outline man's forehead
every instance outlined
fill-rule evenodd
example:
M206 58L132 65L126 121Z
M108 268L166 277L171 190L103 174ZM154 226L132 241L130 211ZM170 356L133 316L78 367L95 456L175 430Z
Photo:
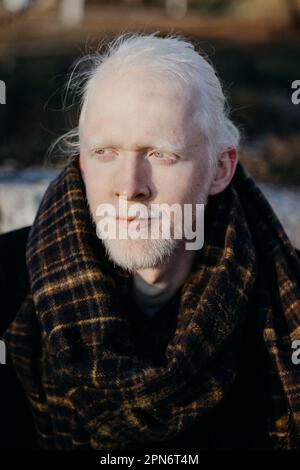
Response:
M186 150L195 143L195 134L200 135L194 121L195 111L193 104L188 105L183 96L178 96L178 99L174 99L174 94L172 101L160 101L160 92L157 101L155 97L145 102L140 98L144 88L141 88L136 97L131 85L129 95L133 99L128 102L119 100L119 93L114 94L112 101L106 93L97 94L95 88L90 89L89 98L84 105L80 119L80 134L81 142L86 148L109 147L140 150L152 147L161 148L176 152ZM98 83L101 91L101 79ZM105 96L105 101L99 98ZM102 77L103 83L106 80Z
M91 80L86 98L86 105L94 111L97 104L100 101L102 105L111 107L112 103L117 105L120 101L138 102L144 100L149 103L155 102L158 106L169 107L172 105L177 108L192 107L197 99L198 92L191 82L188 86L184 83L173 79L169 76L162 77L161 74L156 76L147 72L147 70L135 70L131 68L118 71L110 71L110 67L107 70L99 70Z
M119 69L112 68L111 66L101 69L101 68L97 71L90 82L90 90L96 91L104 87L106 92L109 88L114 89L122 89L122 93L126 88L130 88L131 84L133 89L142 88L148 89L149 93L155 90L157 91L161 91L166 95L172 95L174 91L188 94L193 87L192 86L188 86L183 82L174 79L171 75L159 73L151 71L145 68L136 68L132 66L124 66Z

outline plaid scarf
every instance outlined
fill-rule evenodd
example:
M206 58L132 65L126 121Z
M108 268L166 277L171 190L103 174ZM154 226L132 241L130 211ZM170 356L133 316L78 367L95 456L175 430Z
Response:
M225 191L209 199L205 212L205 244L198 252L188 277L181 289L176 314L176 324L158 358L139 354L136 344L133 316L125 309L123 300L130 282L130 275L110 262L98 237L88 209L84 184L81 177L78 156L73 156L46 191L29 234L26 253L30 290L17 315L4 336L16 370L31 403L41 444L45 448L65 448L122 449L131 444L167 441L190 429L194 423L221 403L235 381L241 336L250 305L255 306L258 320L257 328L268 353L266 372L268 391L270 406L268 412L269 434L274 450L299 448L300 424L300 366L292 363L292 340L300 338L300 264L296 252L270 206L251 177L239 163L232 181Z

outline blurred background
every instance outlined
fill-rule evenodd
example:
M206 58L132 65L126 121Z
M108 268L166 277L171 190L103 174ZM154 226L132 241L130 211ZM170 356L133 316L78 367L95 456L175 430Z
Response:
M63 160L46 158L48 147L59 135L69 129L76 112L76 105L63 111L64 88L76 58L102 41L108 41L121 32L146 32L159 31L163 34L178 33L190 40L209 57L220 77L232 111L231 116L242 132L243 140L240 152L240 159L255 178L281 220L295 246L300 247L300 105L292 102L292 83L300 78L300 0L85 0L0 0L0 233L31 224L42 196L51 179L59 172Z

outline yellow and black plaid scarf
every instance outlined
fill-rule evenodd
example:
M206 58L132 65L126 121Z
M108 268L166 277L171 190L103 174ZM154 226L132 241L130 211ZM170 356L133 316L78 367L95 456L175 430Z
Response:
M221 402L235 380L239 343L251 301L257 312L257 329L265 345L269 360L266 372L270 402L269 419L269 435L275 448L299 448L300 424L300 366L292 363L292 340L300 338L300 264L296 252L270 206L253 180L239 162L233 181L221 194L211 197L205 210L205 242L180 293L176 327L158 361L139 354L136 348L132 318L124 308L123 297L131 277L107 259L103 246L98 238L88 209L84 184L81 177L78 156L73 156L47 189L29 234L26 255L31 290L5 336L14 365L31 403L41 443L44 448L66 448L123 449L127 444L166 441L191 428L194 423L213 409Z

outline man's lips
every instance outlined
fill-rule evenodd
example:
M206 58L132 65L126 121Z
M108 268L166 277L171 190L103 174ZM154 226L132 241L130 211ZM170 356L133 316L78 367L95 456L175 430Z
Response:
M156 220L158 219L154 217L144 218L139 218L134 216L130 216L125 218L121 217L118 217L114 218L114 219L119 226L127 229L140 229L143 227L149 226L151 223L151 225L155 223L155 218Z
M129 222L136 219L137 218L133 216L127 217L122 217L118 216L117 215L116 220L124 221L128 221Z
M151 223L151 218L140 218L132 217L124 218L118 217L117 216L116 221L120 226L129 227L139 227L147 225L150 223Z
M126 218L117 216L116 219L117 220L124 222L127 221L125 222L130 222L134 220L137 221L144 221L151 220L151 218L137 218L134 216Z

